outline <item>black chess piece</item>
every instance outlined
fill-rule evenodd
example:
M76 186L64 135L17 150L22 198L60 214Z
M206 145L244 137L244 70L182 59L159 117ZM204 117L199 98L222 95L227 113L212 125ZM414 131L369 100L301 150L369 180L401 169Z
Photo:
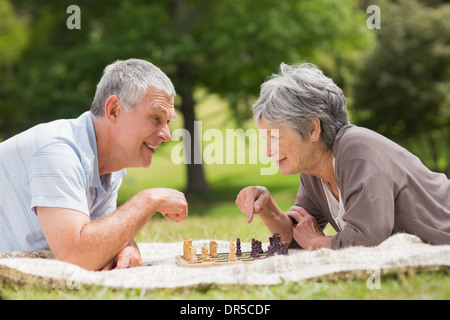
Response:
M283 241L280 246L281 247L280 252L283 255L288 255L288 246L287 242Z
M281 251L280 250L281 248L280 247L281 237L279 233L275 233L274 235L273 233L273 240L274 252L278 254L280 254Z
M236 244L236 256L242 256L241 245L240 239L238 238L237 237Z
M267 257L274 256L274 249L273 245L270 245L268 246Z
M252 239L251 252L251 256L255 258L255 257L259 257L260 255L258 243L258 241L254 239Z
M262 242L260 241L258 241L258 249L260 254L262 254L264 252L262 248Z

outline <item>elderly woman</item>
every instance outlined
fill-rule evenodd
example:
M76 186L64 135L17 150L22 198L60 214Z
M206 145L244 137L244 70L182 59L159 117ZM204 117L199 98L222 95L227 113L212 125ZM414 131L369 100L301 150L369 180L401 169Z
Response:
M450 244L450 181L445 175L432 172L425 167L417 157L390 140L372 131L349 124L345 98L341 89L319 69L308 63L297 67L282 64L278 75L274 75L262 85L260 97L253 107L254 117L263 135L267 135L267 153L278 165L283 175L300 173L301 183L294 206L285 213L278 207L266 188L257 186L244 188L237 197L236 204L247 216L247 222L251 222L254 214L258 214L271 233L279 232L283 240L293 245L297 244L304 248L318 248L323 247L335 249L356 245L375 246L395 233L404 232L416 235L426 242L433 244ZM334 236L326 236L322 230L329 222L337 232Z

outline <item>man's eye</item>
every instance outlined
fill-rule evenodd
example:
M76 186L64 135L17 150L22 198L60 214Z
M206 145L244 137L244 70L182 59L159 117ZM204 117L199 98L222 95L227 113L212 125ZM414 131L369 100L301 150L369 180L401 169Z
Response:
M156 115L153 115L152 118L157 121L161 120L160 119L160 117Z

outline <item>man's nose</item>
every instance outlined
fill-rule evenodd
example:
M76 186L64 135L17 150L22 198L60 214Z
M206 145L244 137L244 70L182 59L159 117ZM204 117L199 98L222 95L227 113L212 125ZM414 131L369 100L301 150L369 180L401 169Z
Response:
M168 125L166 124L159 130L158 135L163 142L165 142L170 141L171 137L171 135L170 130Z

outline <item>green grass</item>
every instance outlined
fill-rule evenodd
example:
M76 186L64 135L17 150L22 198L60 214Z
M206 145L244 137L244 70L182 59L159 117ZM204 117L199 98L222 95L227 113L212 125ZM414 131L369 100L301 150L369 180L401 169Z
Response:
M206 285L190 288L149 290L131 289L113 289L95 286L82 286L78 289L57 288L51 289L34 284L29 284L25 286L19 286L15 284L3 284L0 293L0 297L4 299L40 299L44 300L67 299L85 299L89 300L108 299L175 299L198 300L251 300L255 299L262 300L297 299L311 300L320 299L340 299L344 300L351 299L405 299L439 299L446 300L450 299L450 292L444 288L450 288L450 279L448 271L443 270L439 271L424 271L419 273L411 272L399 272L382 276L380 289L368 289L365 277L354 277L347 279L310 280L299 282L291 282L278 285L266 286L222 285Z

